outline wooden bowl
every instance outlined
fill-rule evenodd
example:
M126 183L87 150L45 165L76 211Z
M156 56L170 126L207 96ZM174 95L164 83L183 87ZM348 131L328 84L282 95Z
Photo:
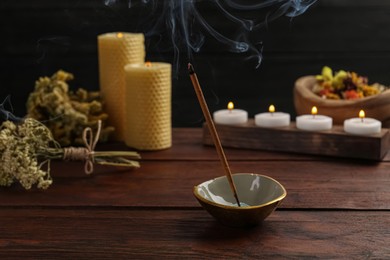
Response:
M318 109L318 113L332 117L334 124L343 124L344 120L350 118L357 117L360 110L363 109L367 117L374 118L382 122L382 127L390 128L390 91L389 89L377 95L367 97L359 99L349 100L334 100L324 99L313 93L312 89L316 81L315 76L305 76L300 78L295 82L294 93L294 103L297 115L310 114L311 108L315 105Z
M196 198L206 211L207 211L216 219L224 225L235 227L245 227L257 225L273 212L287 194L285 188L277 181L267 176L258 174L245 173L233 174L233 178L236 188L238 197L240 201L241 207L236 206L236 201L232 192L226 176L219 177L202 183L194 187L194 194Z

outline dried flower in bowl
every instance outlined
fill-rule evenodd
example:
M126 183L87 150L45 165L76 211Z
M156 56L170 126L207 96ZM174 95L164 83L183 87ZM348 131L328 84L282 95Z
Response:
M318 87L318 79L314 76L309 75L298 78L295 82L294 89L294 104L297 115L301 115L306 114L311 111L312 107L316 106L323 116L324 115L329 116L333 118L333 124L343 124L344 120L355 117L358 112L362 109L371 117L381 121L383 127L390 127L390 88L389 88L378 94L361 98L349 99L341 99L339 96L338 99L330 99L328 93L327 97L322 97L312 91ZM345 95L352 95L354 92L349 92Z
M316 75L316 83L313 87L313 92L319 96L326 99L332 99L336 100L341 99L357 99L379 94L380 93L386 90L387 87L378 83L368 84L368 78L357 74L356 72L349 72L342 70L334 73L330 67L323 67L321 75Z

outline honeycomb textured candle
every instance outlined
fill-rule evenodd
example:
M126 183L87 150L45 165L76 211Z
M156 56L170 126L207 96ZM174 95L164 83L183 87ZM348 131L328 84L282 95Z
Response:
M171 65L167 63L151 63L150 66L135 64L130 64L125 67L126 75L126 91L125 95L126 113L126 128L125 141L128 146L141 150L159 150L171 147Z
M124 68L125 64L140 63L144 64L145 56L144 35L137 33L107 33L98 36L99 69L100 81L100 88L103 100L105 102L106 110L109 116L108 120L110 125L114 126L116 130L114 136L116 140L124 140L125 116L124 112L125 110L124 100L125 84Z

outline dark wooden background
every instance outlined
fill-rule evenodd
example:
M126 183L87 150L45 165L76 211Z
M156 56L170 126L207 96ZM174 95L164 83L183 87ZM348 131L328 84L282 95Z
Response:
M348 69L368 76L370 80L389 85L390 39L390 2L385 0L319 0L306 13L293 19L283 17L273 22L258 32L255 40L263 40L263 60L261 66L256 70L254 59L249 59L246 53L232 53L209 37L200 52L194 54L191 60L195 66L211 110L219 109L225 107L228 100L235 101L236 106L248 110L251 116L266 109L270 103L274 103L278 110L283 110L294 114L292 91L296 79L303 75L319 73L324 64L336 69ZM132 1L133 8L128 8L128 1L119 1L109 6L105 5L105 1L81 0L76 1L24 0L1 0L0 8L0 99L4 99L7 95L11 95L15 113L21 117L25 112L25 103L29 92L33 90L34 82L39 76L50 75L59 69L63 69L73 73L76 78L71 84L72 88L83 87L92 90L98 90L97 34L113 31L124 31L143 32L148 10L137 7L137 1ZM187 55L183 51L179 61L180 65L175 72L173 80L173 126L200 126L202 121L201 112L186 71ZM232 24L222 16L209 1L197 1L196 5L204 18L219 31L227 35L234 35ZM157 37L147 37L147 60L173 62L173 53L167 48L168 44ZM266 10L260 13L248 12L242 16L256 16L259 20L263 19Z

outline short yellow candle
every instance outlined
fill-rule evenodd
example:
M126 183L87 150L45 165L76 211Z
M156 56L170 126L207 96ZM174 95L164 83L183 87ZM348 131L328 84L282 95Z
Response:
M109 116L108 121L110 125L114 126L116 130L115 139L118 140L124 140L125 115L124 112L124 96L125 92L124 65L132 63L144 63L145 57L144 35L140 33L128 33L114 32L103 34L98 36L99 72L100 80L100 89L103 100L105 104L105 108Z
M159 150L171 147L171 68L171 64L154 62L148 63L142 64L130 64L125 67L125 78L126 82L125 101L126 126L125 133L125 143L129 146L141 150Z

